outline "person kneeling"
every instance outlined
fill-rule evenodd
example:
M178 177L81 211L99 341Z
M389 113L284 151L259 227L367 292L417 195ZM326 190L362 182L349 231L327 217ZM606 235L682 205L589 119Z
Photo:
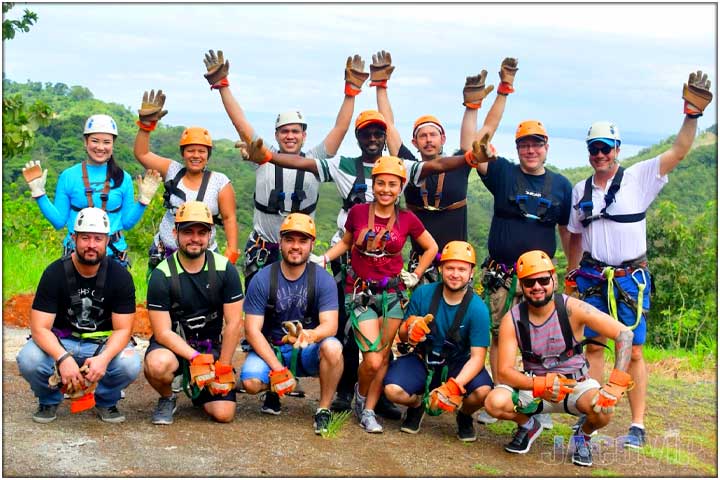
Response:
M384 380L384 392L389 400L407 407L400 431L413 434L418 433L425 413L438 416L443 411L456 412L457 436L462 441L471 442L477 440L472 414L482 407L486 396L492 388L492 380L484 367L486 351L489 344L489 313L484 303L472 289L471 281L475 265L475 251L468 242L453 241L446 244L439 259L443 281L420 286L413 293L406 314L406 319L399 329L400 339L415 347L414 352L399 358L391 364Z
M250 281L245 309L245 327L247 340L252 349L247 355L240 377L246 392L253 395L267 390L262 412L277 415L281 414L279 398L293 391L296 385L296 377L319 376L320 386L320 402L314 416L314 430L317 435L326 432L331 419L330 405L343 370L342 345L334 336L337 330L338 316L338 303L334 280L329 273L314 263L307 263L316 237L315 223L309 215L291 212L284 220L280 228L280 249L281 259L256 273Z
M489 414L499 419L515 421L518 427L511 442L504 446L509 453L525 454L544 428L534 416L541 413L567 413L584 418L575 432L572 463L582 466L592 466L590 434L609 423L616 403L634 383L627 372L632 348L632 332L626 327L583 301L564 295L554 294L554 265L545 251L528 251L519 257L516 268L524 299L502 318L499 331L498 384L486 399L485 406ZM598 382L588 376L588 366L583 350L584 345L594 341L589 339L578 342L586 326L615 341L615 366L606 384L601 389ZM521 352L525 374L514 368L518 348Z

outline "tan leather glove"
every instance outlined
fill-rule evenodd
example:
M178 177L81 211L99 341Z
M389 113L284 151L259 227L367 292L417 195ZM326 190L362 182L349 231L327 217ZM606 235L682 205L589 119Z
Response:
M156 93L154 90L144 92L142 100L141 107L138 112L139 121L147 125L152 125L157 122L169 112L163 109L166 98L166 96L160 88Z
M361 57L357 54L352 57L348 57L345 69L345 95L354 96L360 93L363 84L369 78L370 74L364 71L365 64Z
M225 60L222 50L218 50L217 56L213 50L210 50L205 56L204 62L207 69L207 73L204 76L212 88L219 88L222 86L229 86L227 79L229 72L229 60Z
M370 66L370 86L373 86L387 88L387 80L389 80L395 68L392 64L391 56L390 52L383 51L378 52L372 56L373 63Z
M494 87L493 85L485 86L487 71L483 69L479 75L466 77L466 82L463 91L463 105L471 109L479 109L484 98L493 91Z
M499 74L501 82L498 88L498 94L507 95L514 92L513 84L516 73L518 69L517 64L518 62L516 58L506 57L502 62Z
M711 84L707 77L708 76L699 70L689 74L688 83L684 84L683 93L683 99L685 100L684 113L694 118L701 116L705 108L711 103L713 96L710 90Z
M239 148L242 159L261 165L265 164L272 159L272 152L264 146L262 138L258 138L253 142L247 143L241 140L235 143L235 148Z
M48 169L43 170L39 161L32 161L26 163L22 171L23 176L29 187L33 198L39 198L46 194L45 187L47 179Z
M489 142L490 136L488 132L479 140L475 140L472 145L472 149L467 151L465 154L466 163L473 168L477 168L480 164L497 160L497 154L495 149Z

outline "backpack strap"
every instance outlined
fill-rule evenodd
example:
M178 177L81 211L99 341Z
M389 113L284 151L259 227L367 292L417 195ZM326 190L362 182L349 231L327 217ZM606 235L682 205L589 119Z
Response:
M170 310L174 316L183 317L185 313L181 301L182 297L183 298L180 285L179 273L176 262L178 261L177 256L178 254L176 250L167 260L169 271L171 275L170 290L171 303Z
M207 168L203 173L203 177L202 178L200 187L197 195L196 200L202 202L208 185L211 173Z
M552 205L552 183L551 172L546 170L541 196L537 200L536 214L532 214L528 211L527 204L529 197L527 191L530 187L524 174L518 165L513 170L515 185L514 194L509 197L509 202L517 205L520 211L522 217L538 220L542 222L547 214L549 209Z
M349 192L345 199L343 199L343 208L347 213L353 205L366 203L365 193L367 190L367 185L365 181L365 172L362 157L357 157L355 160L355 164L356 176Z
M170 201L170 197L174 195L179 198L183 203L186 199L185 193L178 187L179 183L187 171L185 167L182 167L173 178L164 182L163 205L165 209L173 211L174 209Z
M574 207L583 211L585 217L581 222L585 228L594 221L603 218L620 223L636 223L646 218L646 211L630 214L614 215L607 213L607 209L615 200L615 196L620 188L624 173L624 168L620 165L605 196L605 206L597 216L592 214L593 205L592 198L592 176L586 180L583 197L579 203Z

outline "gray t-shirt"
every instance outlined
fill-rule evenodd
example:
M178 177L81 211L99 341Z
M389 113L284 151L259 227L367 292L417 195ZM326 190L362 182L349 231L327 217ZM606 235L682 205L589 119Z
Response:
M170 202L173 207L172 209L167 209L160 224L159 231L155 237L155 244L160 239L166 247L173 249L177 249L176 239L173 235L174 222L174 218L177 208L184 203L182 199L174 195L170 195ZM213 217L219 213L218 197L220 192L230 181L228 177L221 173L213 171L210 176L203 201L209 208ZM192 190L185 186L182 178L178 184L178 188L185 193L185 201L192 201L197 199L198 190ZM165 181L171 180L184 166L178 162L172 160L164 180ZM213 227L208 248L211 250L217 250L215 226Z
M279 243L279 230L285 216L290 213L292 205L292 193L295 188L296 175L298 170L283 168L283 189L285 196L283 211L279 214L267 214L254 207L253 222L254 230L264 239L272 243ZM255 200L262 205L268 205L270 194L275 187L275 165L269 162L263 165L256 165ZM299 208L303 209L317 202L318 198L319 183L317 178L310 172L305 172L303 183L303 189L307 197L301 202ZM323 159L330 158L325 150L324 141L312 149L305 152L306 158ZM274 147L270 147L274 151L278 150ZM310 215L314 217L314 210Z

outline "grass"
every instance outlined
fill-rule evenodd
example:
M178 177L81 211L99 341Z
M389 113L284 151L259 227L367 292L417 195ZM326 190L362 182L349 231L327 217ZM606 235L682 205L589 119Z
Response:
M341 412L333 412L329 423L327 432L321 432L321 437L327 439L331 439L336 438L344 425L350 417L351 413L350 411L343 411Z
M35 292L37 285L44 270L50 262L49 257L38 249L31 248L21 249L18 245L9 243L3 243L2 254L3 276L2 274L3 286L3 303L16 294ZM58 249L58 259L59 257L60 249Z
M669 464L690 467L700 470L713 476L717 476L717 471L715 466L706 463L699 460L694 454L678 448L664 447L655 447L648 445L638 451L640 454L660 461Z
M504 474L501 470L491 466L479 464L476 464L472 467L484 475L489 476L500 476Z
M594 468L591 472L591 476L594 477L619 477L622 475L612 470L604 468Z

